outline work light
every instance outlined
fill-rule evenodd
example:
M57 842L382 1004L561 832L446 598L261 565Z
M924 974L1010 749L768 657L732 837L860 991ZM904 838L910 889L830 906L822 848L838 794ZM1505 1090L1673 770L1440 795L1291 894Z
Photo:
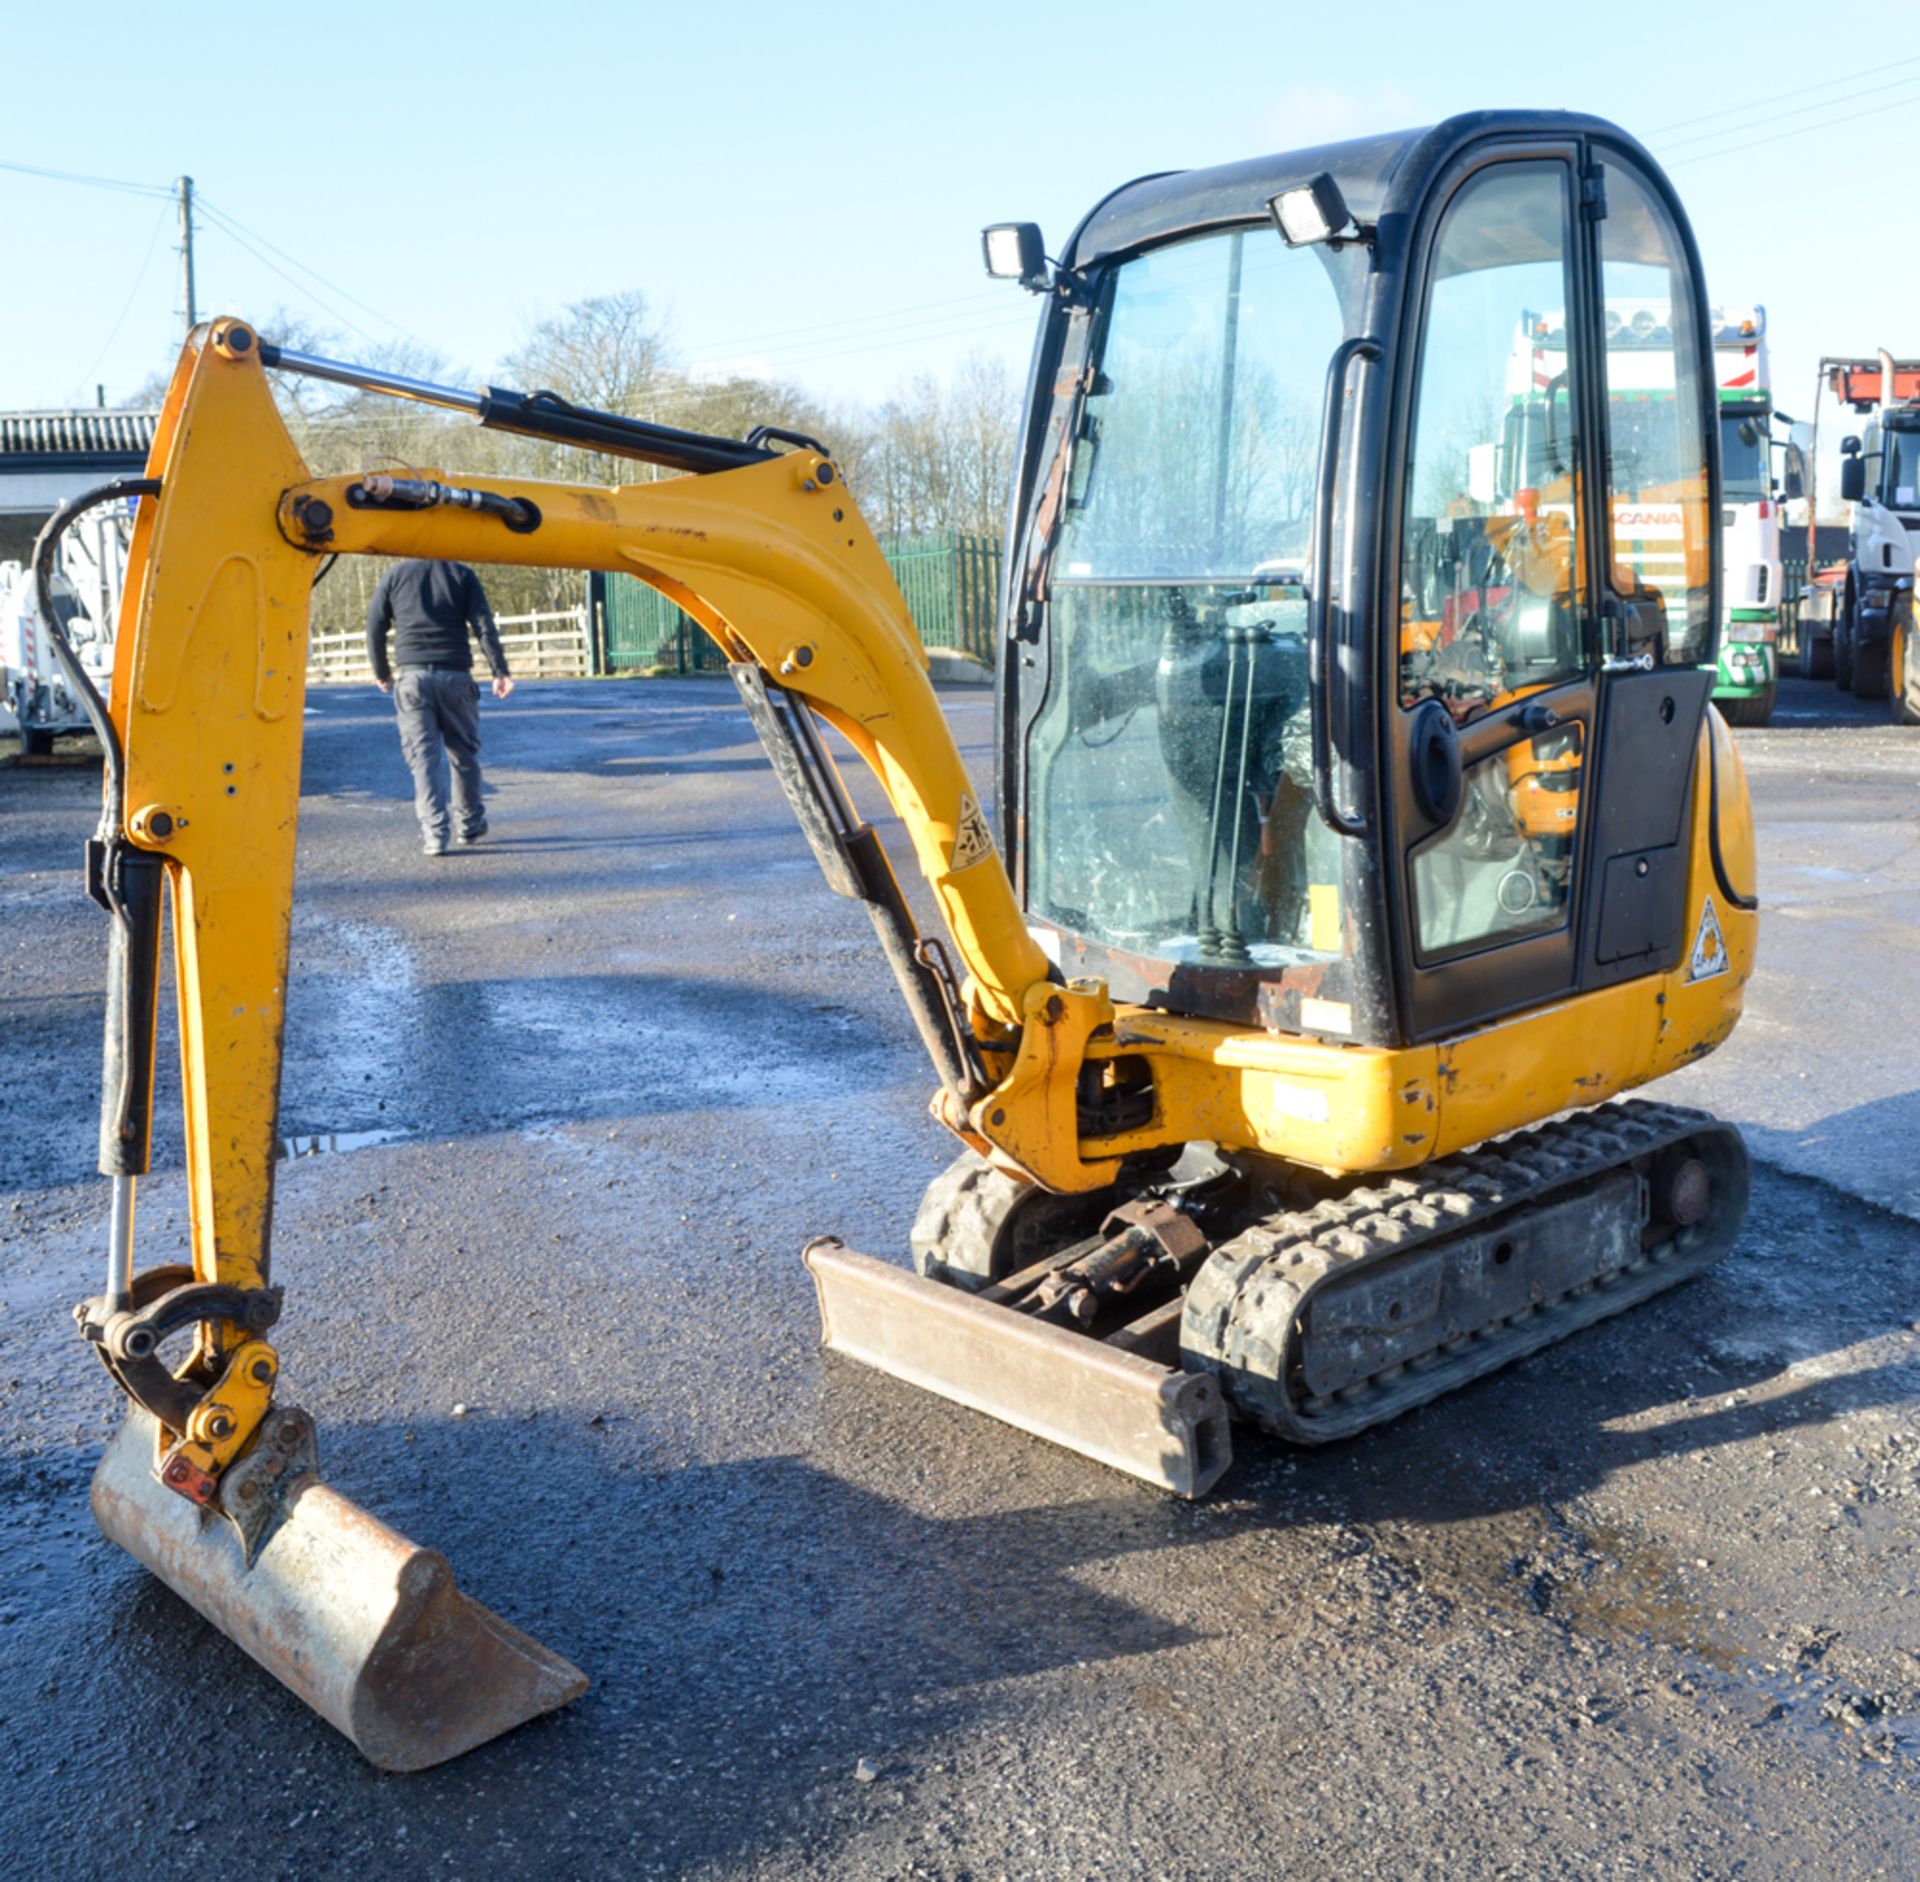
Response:
M1349 228L1354 222L1335 179L1324 171L1303 185L1280 192L1269 200L1268 208L1285 242L1292 247L1311 245L1330 240Z
M1029 221L987 226L981 233L986 270L990 277L1017 280L1031 291L1038 291L1046 285L1046 268L1043 237L1038 225Z

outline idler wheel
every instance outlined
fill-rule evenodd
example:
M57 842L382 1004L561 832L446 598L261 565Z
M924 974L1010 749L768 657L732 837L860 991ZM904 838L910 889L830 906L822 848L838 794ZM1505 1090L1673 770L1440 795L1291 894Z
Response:
M1700 1158L1684 1148L1672 1148L1663 1153L1655 1164L1651 1179L1651 1201L1654 1212L1659 1219L1677 1228L1693 1226L1706 1216L1711 1200L1711 1182L1706 1165Z

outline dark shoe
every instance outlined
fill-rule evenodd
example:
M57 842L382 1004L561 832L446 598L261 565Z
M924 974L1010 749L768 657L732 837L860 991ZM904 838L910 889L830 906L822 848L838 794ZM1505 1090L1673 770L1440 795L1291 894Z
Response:
M475 826L460 833L458 841L463 845L471 845L478 842L489 833L489 825L484 816Z

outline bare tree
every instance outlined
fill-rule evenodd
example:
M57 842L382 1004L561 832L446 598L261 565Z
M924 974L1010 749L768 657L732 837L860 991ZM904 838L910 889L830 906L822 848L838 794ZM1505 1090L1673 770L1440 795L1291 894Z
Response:
M857 467L856 491L877 534L900 537L948 530L996 535L1002 527L1018 419L1018 395L1003 364L985 355L974 355L945 383L926 371L907 378L865 422L841 423L841 437L858 436L858 447L847 454L850 474Z
M524 390L553 390L572 402L627 415L639 415L638 407L656 392L671 363L666 338L641 291L627 290L573 302L562 313L539 320L502 367Z
M1003 521L1018 418L1018 389L1001 361L976 354L945 381L925 372L902 382L878 408L824 402L798 385L743 374L697 379L678 367L666 330L638 289L581 300L536 322L492 376L456 365L422 347L348 348L369 363L412 378L471 385L491 377L526 391L550 390L573 403L686 430L738 438L766 425L821 441L832 453L871 527L882 537L953 531L998 535ZM297 446L316 476L379 468L426 475L630 484L673 474L638 460L484 429L453 413L322 382L275 374L275 398ZM492 566L482 572L497 612L520 613L579 605L586 592L581 571ZM315 594L314 624L335 631L357 627L384 566L383 558L345 557ZM296 351L339 354L341 338L282 308L261 326L271 339ZM157 378L151 390L157 403L166 381Z
M961 365L952 384L948 423L954 435L960 490L952 527L996 536L1004 525L1022 402L1022 392L1000 358L976 352Z

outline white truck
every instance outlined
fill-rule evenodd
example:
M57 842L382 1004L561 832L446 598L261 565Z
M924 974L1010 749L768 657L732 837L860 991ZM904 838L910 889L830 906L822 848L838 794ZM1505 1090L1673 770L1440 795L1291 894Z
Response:
M1839 593L1833 631L1833 669L1836 685L1865 699L1891 699L1895 722L1920 722L1915 703L1912 618L1916 554L1920 549L1920 361L1897 361L1883 349L1876 362L1832 362L1827 382L1843 401L1872 413L1861 435L1842 439L1841 496L1853 505L1847 565Z
M23 561L0 562L0 734L16 734L26 755L49 753L60 733L86 731L88 719L58 666L38 605L32 569ZM113 635L125 554L117 544L106 552L114 567L107 581L95 580L92 567L58 569L53 582L53 599L76 655L104 694L111 675Z
M62 502L117 475L139 475L152 442L155 413L99 409L49 412L0 412L0 735L17 735L26 754L45 753L61 733L87 729L87 720L55 660L46 624L40 617L31 565L32 544L40 527ZM125 578L132 512L129 504L90 512L61 539L53 598L83 666L104 687Z
M1721 424L1723 593L1715 704L1733 725L1766 725L1774 709L1778 680L1777 650L1782 582L1780 542L1783 497L1799 497L1806 477L1799 446L1774 439L1765 309L1711 309ZM1498 484L1505 493L1553 483L1553 431L1567 424L1564 314L1525 315L1508 362L1508 409L1498 453ZM1665 302L1613 298L1607 305L1610 450L1664 455L1659 434L1672 435L1673 345ZM1624 558L1681 613L1685 586L1680 505L1642 502L1615 516ZM1783 489L1775 490L1773 451L1784 452Z
M1715 363L1720 405L1722 484L1723 613L1714 703L1731 724L1762 726L1769 722L1777 696L1782 579L1781 547L1782 497L1798 498L1805 483L1804 461L1797 445L1775 440L1765 308L1757 305L1745 310L1713 309ZM1782 487L1775 489L1773 450L1785 453Z

